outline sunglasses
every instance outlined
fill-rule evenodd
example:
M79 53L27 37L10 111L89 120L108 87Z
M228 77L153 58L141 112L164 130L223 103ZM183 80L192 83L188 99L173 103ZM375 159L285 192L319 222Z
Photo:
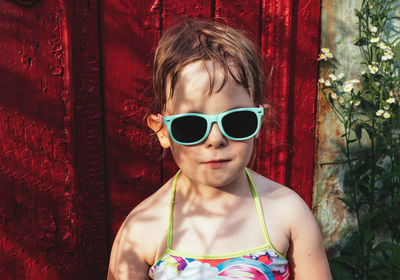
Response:
M167 126L170 136L174 142L183 145L195 145L201 143L208 137L213 123L217 123L222 134L227 138L236 141L243 141L254 137L260 129L261 123L261 118L265 112L261 105L257 108L238 108L214 115L208 115L196 113L189 113L166 116L158 114L158 118Z

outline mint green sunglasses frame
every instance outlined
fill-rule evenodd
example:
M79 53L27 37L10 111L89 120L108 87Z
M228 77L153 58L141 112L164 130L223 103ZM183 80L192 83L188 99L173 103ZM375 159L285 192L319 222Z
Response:
M213 123L216 122L218 125L220 130L225 137L232 140L237 141L243 141L251 138L255 136L259 132L261 125L261 118L264 114L264 109L261 105L257 108L249 107L239 108L223 112L219 114L213 115L209 115L197 113L189 113L165 116L158 114L159 121L164 123L168 127L169 134L173 141L179 144L184 145L195 145L200 143L204 141L208 136L210 132ZM206 120L207 126L204 136L200 139L196 141L192 142L182 142L176 139L173 135L172 131L171 126L174 120L181 117L185 117L188 116L196 116L202 118ZM222 120L226 115L237 112L241 112L243 111L252 112L256 114L257 118L257 127L255 131L250 135L245 137L239 138L232 137L228 135L224 129L222 124Z

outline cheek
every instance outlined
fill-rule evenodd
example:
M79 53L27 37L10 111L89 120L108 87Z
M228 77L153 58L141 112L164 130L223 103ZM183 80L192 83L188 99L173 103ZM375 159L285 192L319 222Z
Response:
M173 141L171 139L171 147L170 145L171 152L175 161L179 168L182 164L183 163L190 161L189 162L196 157L196 153L195 148L194 150L192 146L186 146L177 144Z
M241 147L241 152L242 156L246 159L247 163L250 159L253 151L254 145L254 140L252 139L248 139L250 140L245 140L247 141L242 144L244 144L242 148Z

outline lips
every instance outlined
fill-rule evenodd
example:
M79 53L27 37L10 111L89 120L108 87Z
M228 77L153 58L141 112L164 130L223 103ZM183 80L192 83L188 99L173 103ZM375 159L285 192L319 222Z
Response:
M204 164L212 168L218 168L223 166L229 162L231 160L227 159L214 159L216 160L212 160L204 162Z

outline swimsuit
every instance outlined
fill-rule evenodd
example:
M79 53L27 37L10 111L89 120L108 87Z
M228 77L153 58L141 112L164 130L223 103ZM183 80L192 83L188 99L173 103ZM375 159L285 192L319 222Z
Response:
M266 227L259 198L253 182L247 169L245 170L248 177L260 224L266 243L265 245L252 249L232 254L222 255L195 255L178 252L171 249L172 241L173 207L177 177L180 171L175 175L172 185L172 191L170 207L170 214L169 227L167 239L167 248L162 256L149 270L149 276L155 280L171 280L176 279L180 280L187 279L195 280L240 279L275 280L280 280L289 279L289 268L287 259L277 252L270 241Z

